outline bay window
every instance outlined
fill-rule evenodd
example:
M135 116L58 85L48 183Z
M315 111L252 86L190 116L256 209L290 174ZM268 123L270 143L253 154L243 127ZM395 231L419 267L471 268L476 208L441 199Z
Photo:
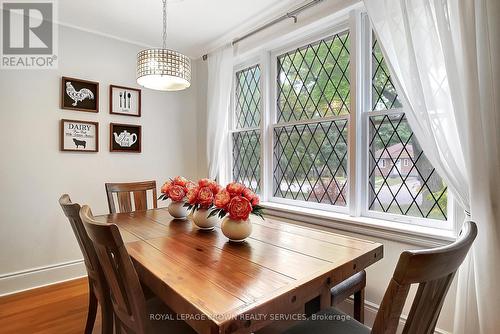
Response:
M449 224L447 187L426 158L405 117L404 104L391 78L381 50L364 14L358 12L345 21L332 23L331 29L303 38L283 40L270 50L265 50L251 56L253 63L245 59L235 66L231 122L231 174L228 178L241 182L258 192L264 202L294 207L304 207L321 211L348 214L352 217L361 216L449 229Z

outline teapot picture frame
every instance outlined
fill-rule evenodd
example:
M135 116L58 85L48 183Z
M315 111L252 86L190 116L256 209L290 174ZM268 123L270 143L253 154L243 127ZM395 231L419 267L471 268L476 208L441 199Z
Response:
M141 125L124 124L114 123L110 123L110 152L120 152L141 153L142 147L142 129Z

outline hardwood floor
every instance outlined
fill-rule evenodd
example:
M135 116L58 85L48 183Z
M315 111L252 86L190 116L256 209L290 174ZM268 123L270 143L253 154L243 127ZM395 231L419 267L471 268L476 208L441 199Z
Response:
M78 279L18 293L0 298L0 332L3 334L32 334L36 333L45 334L79 334L83 333L87 316L88 298L88 285L86 277ZM100 333L100 310L98 310L98 314L94 328L94 333Z

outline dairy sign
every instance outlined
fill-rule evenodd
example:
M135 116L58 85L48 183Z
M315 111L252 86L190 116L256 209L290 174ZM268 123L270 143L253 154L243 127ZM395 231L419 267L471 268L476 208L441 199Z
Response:
M52 69L57 68L58 39L57 28L57 13L55 0L33 1L24 1L0 0L1 10L2 8L1 58L0 69Z
M63 119L61 120L60 147L61 151L71 151L94 152L98 152L98 122L70 120Z

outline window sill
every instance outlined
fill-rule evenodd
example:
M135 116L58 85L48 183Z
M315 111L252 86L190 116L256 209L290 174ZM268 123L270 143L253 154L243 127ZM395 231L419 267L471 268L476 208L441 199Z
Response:
M294 206L281 204L270 202L264 202L260 205L266 209L266 215L287 219L302 223L322 226L338 230L396 241L424 247L437 247L449 244L456 239L454 231L421 226L365 217L354 217L344 214Z

